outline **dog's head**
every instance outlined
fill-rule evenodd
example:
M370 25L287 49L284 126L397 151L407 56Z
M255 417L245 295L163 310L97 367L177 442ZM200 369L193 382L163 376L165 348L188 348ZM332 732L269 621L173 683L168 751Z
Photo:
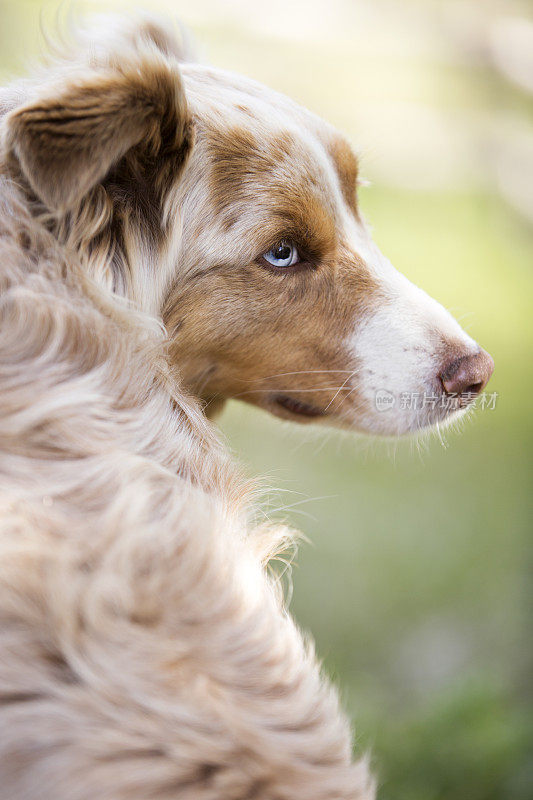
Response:
M283 96L244 78L197 64L179 64L166 33L152 26L79 69L72 78L66 71L47 92L10 113L7 122L7 151L36 197L74 230L97 274L151 312L162 315L170 337L170 356L178 365L186 388L210 405L237 396L287 419L322 421L379 434L402 434L457 416L485 386L493 369L492 360L439 304L397 272L374 245L360 213L357 196L358 163L348 143L336 130Z

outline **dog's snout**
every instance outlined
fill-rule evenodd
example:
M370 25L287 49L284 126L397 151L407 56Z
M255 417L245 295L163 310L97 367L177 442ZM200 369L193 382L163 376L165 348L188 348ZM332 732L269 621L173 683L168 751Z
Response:
M456 358L446 366L440 375L441 382L446 393L452 395L465 395L474 396L479 394L486 386L492 374L494 367L494 360L484 349L477 352Z

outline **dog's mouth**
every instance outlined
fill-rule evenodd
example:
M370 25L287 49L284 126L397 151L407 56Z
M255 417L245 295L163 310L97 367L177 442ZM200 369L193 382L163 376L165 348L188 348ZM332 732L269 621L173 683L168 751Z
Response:
M324 410L286 395L277 395L272 399L276 405L292 415L300 417L313 418L322 417L327 414Z

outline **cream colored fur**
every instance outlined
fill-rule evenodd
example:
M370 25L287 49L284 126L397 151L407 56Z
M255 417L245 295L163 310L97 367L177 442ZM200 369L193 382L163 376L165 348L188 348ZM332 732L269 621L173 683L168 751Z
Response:
M51 99L86 79L91 70L174 70L177 64L161 44L136 32L110 35L111 56L102 44L88 56L83 48L2 94L0 185L0 793L2 800L312 800L367 800L374 795L365 762L352 760L350 731L335 694L283 605L279 588L265 570L266 561L284 542L286 530L254 526L254 494L228 458L195 399L180 389L179 365L169 363L164 329L155 318L154 294L164 294L180 235L176 191L169 185L162 212L174 220L163 245L146 244L140 227L123 227L125 259L113 263L113 242L100 235L114 212L106 195L96 188L90 208L77 205L77 216L62 207L62 184L73 198L83 182L71 177L60 153L52 175L43 178L39 158L28 167L18 109L42 95Z

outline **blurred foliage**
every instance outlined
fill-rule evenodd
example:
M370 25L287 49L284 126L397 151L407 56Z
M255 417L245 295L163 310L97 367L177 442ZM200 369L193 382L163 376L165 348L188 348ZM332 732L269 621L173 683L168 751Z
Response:
M506 797L515 800L530 800L533 776L530 747L533 725L532 716L519 707L509 707L505 692L500 688L475 682L467 682L452 691L439 695L421 711L403 718L399 723L394 719L379 739L380 757L386 766L380 794L381 800L455 800L459 797L471 800L501 800Z
M360 191L363 211L373 224L376 241L401 271L445 304L494 357L497 366L489 388L499 394L495 410L477 411L456 431L416 442L377 443L333 432L287 425L247 406L230 403L221 420L222 431L252 475L261 474L278 489L271 491L268 512L304 530L312 543L302 546L292 572L294 591L292 609L303 628L313 633L326 670L340 686L344 702L356 724L357 746L372 749L382 800L527 800L533 796L531 673L533 653L530 624L532 391L531 352L532 230L489 191L470 187L418 192L387 183L386 174L379 185ZM390 55L386 61L372 55L372 41L366 52L291 39L290 31L278 39L222 21L208 17L215 0L198 0L193 9L183 0L172 6L192 26L211 61L265 81L305 102L343 128L357 142L364 98L381 97L385 105L399 95L411 102L429 102L460 120L474 108L507 107L531 116L531 100L478 63ZM0 0L0 72L23 69L21 42L36 50L39 9L47 3ZM379 27L389 8L428 13L462 4L401 0L386 2L371 4ZM387 152L387 139L380 139L366 158L370 167ZM410 130L392 129L393 136L409 139ZM195 22L194 11L206 9L204 22ZM253 20L255 3L247 3L248 21ZM332 31L345 32L341 16ZM488 14L498 3L486 3Z

